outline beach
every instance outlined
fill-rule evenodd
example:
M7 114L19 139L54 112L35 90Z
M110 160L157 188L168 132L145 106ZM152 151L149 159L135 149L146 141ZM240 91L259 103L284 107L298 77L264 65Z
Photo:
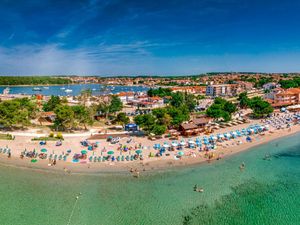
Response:
M0 220L3 225L15 224L46 225L66 225L69 220L71 225L118 224L130 224L134 225L145 224L172 224L176 225L189 224L223 225L228 224L242 224L246 225L261 224L297 224L299 220L299 203L295 200L299 195L300 186L299 179L300 170L299 163L299 132L258 146L215 162L198 164L182 167L172 167L167 170L157 170L153 172L145 173L138 179L134 178L128 173L89 173L74 175L65 174L51 170L22 169L0 165ZM201 193L195 192L192 187L196 184L205 190ZM271 155L270 160L262 160L266 153ZM246 165L243 171L238 168L242 161ZM77 201L75 196L80 196Z
M149 154L157 152L152 146L159 141L152 141L144 137L134 137L131 145L134 146L138 145L142 146L143 152L143 160L115 162L110 161L100 162L95 162L84 159L84 163L72 163L72 157L68 157L66 161L60 160L56 160L56 166L50 165L47 159L42 160L32 163L30 158L26 158L20 159L20 154L25 149L38 151L43 148L48 148L48 153L58 154L66 154L67 149L72 149L72 154L79 153L84 147L78 143L91 135L85 132L84 136L78 135L66 135L64 140L62 146L55 146L55 142L48 142L46 146L40 146L38 141L30 141L33 137L29 135L25 136L18 133L20 136L15 136L15 140L10 141L6 140L0 140L0 147L8 146L11 150L11 159L4 154L0 154L0 164L9 166L27 168L39 170L57 171L72 174L104 173L127 172L131 170L139 171L140 173L186 166L202 163L212 163L217 159L222 159L241 152L256 146L290 135L294 134L300 131L300 125L295 125L289 128L278 129L271 129L260 134L253 134L251 142L247 142L245 137L238 137L222 143L217 143L217 149L213 151L214 156L209 160L207 157L207 152L199 152L196 150L184 149L185 155L179 159L175 157L178 151L171 151L169 156L164 155L160 157L149 157ZM106 154L110 150L114 150L115 154L120 154L117 150L118 144L111 144L103 140L97 140L100 146L94 151L87 151L87 159L94 155ZM257 121L251 121L250 123L238 125L233 127L221 128L218 132L223 133L231 130L242 129L257 123ZM169 140L165 138L158 142L162 144ZM127 138L123 138L120 142L126 144ZM105 152L101 151L106 148Z

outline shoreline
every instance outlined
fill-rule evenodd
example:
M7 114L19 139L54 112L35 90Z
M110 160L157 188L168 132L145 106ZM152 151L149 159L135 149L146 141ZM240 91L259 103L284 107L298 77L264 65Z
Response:
M75 164L70 162L64 162L60 161L54 166L49 167L47 161L48 160L41 160L34 164L30 163L30 159L23 159L13 156L9 159L1 154L0 159L0 166L29 170L41 173L55 173L70 175L130 175L130 168L137 169L141 174L146 173L144 174L155 172L167 172L173 169L200 165L206 163L215 163L216 157L208 162L208 158L204 158L204 153L200 152L195 158L190 157L179 160L175 160L170 158L166 159L157 158L153 158L142 161L111 163L110 162L100 163ZM244 152L261 145L289 136L294 135L300 132L300 126L293 126L289 132L288 129L275 130L273 133L267 132L262 136L253 137L254 142L231 146L224 148L219 147L214 153L218 154L222 154L222 161L234 155Z

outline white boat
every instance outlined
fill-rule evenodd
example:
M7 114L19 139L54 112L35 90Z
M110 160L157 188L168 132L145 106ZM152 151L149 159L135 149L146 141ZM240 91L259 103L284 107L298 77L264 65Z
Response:
M65 90L65 87L62 87L59 89L64 90Z
M46 86L42 87L45 89L49 89L50 88Z
M38 87L35 87L31 89L34 91L41 91L42 89Z
M92 91L96 91L95 87L94 89L93 87Z
M3 90L3 94L5 95L9 94L10 90L10 88L8 87Z
M66 88L65 93L71 93L73 91L71 89L67 89Z

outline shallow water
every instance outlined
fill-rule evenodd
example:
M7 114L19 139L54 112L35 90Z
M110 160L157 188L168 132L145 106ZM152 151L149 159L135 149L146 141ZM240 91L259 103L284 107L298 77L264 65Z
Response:
M67 224L69 219L71 224L79 225L92 224L216 224L247 224L251 225L260 224L299 224L300 218L300 156L300 134L292 136L263 145L251 150L211 164L199 165L184 169L179 168L166 172L156 172L152 174L143 175L138 180L128 175L93 175L89 176L56 174L0 167L0 224ZM203 193L194 192L192 187L196 184L205 189ZM243 161L246 166L242 172L238 167ZM263 160L265 154L271 154L270 160ZM76 204L75 196L82 192ZM70 218L73 209L74 213Z
M92 90L92 95L98 95L111 93L115 94L121 92L141 92L146 91L150 88L143 86L105 86L98 84L79 84L77 85L64 85L48 86L48 89L43 88L46 86L36 86L34 87L38 87L42 90L40 91L34 91L32 86L13 86L9 87L10 89L10 94L22 94L31 95L36 94L51 95L68 96L66 95L75 96L80 94L82 90L86 90L88 89ZM3 91L6 87L2 86L1 88L0 86L0 93L4 92ZM73 91L70 93L66 93L65 90L67 89L71 89ZM65 88L66 89L61 89L61 88Z

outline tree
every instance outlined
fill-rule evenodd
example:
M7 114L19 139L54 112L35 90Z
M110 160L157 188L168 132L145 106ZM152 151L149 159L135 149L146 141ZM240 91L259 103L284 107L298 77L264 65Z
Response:
M165 133L167 129L168 128L164 125L154 125L154 127L152 129L151 133L154 133L156 135L161 135Z
M110 113L114 113L122 110L123 106L123 104L119 97L117 96L112 96L109 107L109 111Z
M250 107L253 111L253 116L256 118L261 118L266 116L273 112L274 109L273 108L269 103L265 101L260 97L253 97L255 98L251 99Z
M196 97L194 95L185 93L184 96L184 101L185 99L184 103L188 108L190 112L194 111L197 103L196 101Z
M34 117L36 109L37 109L36 106L30 99L26 98L23 98L19 99L15 99L1 102L0 105L0 124L5 127L10 127L19 125L24 126L29 125L30 123L30 119Z
M49 111L53 111L57 106L61 104L61 101L59 96L54 96L52 95L48 101L49 102L46 102L43 106L43 111L47 112Z
M75 118L74 112L71 106L65 105L58 105L55 109L54 111L56 115L56 117L54 123L56 127L56 129L61 129L66 130L64 129L69 129L73 128L74 122L74 116Z
M235 105L231 102L224 100L226 99L220 98L219 97L215 99L213 104L206 110L206 114L211 117L214 118L218 119L219 118L223 118L224 121L229 121L231 118L232 113L233 113L237 110L236 105Z
M250 100L247 95L247 92L242 92L244 93L240 93L238 97L239 104L241 108L246 108L250 106Z
M171 117L172 118L171 123L171 125L175 126L179 126L182 122L189 120L190 116L190 114L187 107L186 106L182 106L178 108L174 107L168 107L168 113Z
M80 94L79 99L82 103L85 107L86 105L87 100L91 97L92 93L92 90L90 89L85 89L87 90L82 90Z
M171 105L175 107L179 107L184 104L185 100L184 102L184 95L182 93L178 92L177 92L173 94L172 93L172 98L170 102Z
M155 124L156 120L156 118L151 114L145 114L143 115L139 115L134 118L135 123L140 126L140 127L144 129L143 130L151 132L152 129Z
M81 125L83 125L85 130L87 130L87 124L92 125L94 120L93 119L93 115L91 114L91 110L89 110L89 108L82 105L75 105L77 106L72 106L72 109L74 113L74 119Z
M224 111L229 113L230 115L235 112L237 111L237 109L236 105L231 102L227 101L224 105Z
M160 87L156 89L152 89L152 88L148 90L147 94L149 97L158 96L160 97L171 96L172 92L172 89L168 88L162 88Z
M123 125L128 124L130 121L129 117L125 114L127 113L122 112L118 114L117 115L117 116L115 120L115 122L119 123Z

